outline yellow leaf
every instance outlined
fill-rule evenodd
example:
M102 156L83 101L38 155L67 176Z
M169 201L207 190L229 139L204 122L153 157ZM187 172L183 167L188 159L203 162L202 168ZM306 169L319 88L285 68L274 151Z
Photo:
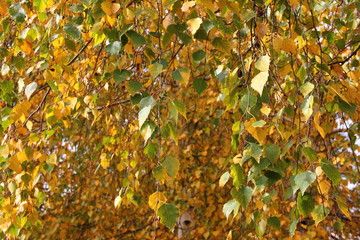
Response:
M287 52L295 54L297 53L297 50L295 42L294 43L293 39L287 38L288 39L284 39L283 38L282 45L281 49Z
M196 6L195 5L196 1L187 1L189 2L185 2L181 8L182 11L184 12L188 12L190 7Z
M116 13L120 8L120 4L118 3L104 2L102 3L101 4L101 9L108 15L112 15Z
M31 55L33 52L33 50L32 43L27 40L24 40L21 46L20 45L21 50L27 54L27 55Z
M327 199L329 197L328 193L331 187L331 185L327 180L323 179L319 181L318 180L318 184L319 192Z
M62 47L65 41L64 37L60 37L56 38L56 39L52 41L52 45L56 48Z
M55 165L57 164L57 158L56 154L51 154L47 157L46 161L47 163Z
M305 98L314 88L314 84L310 83L311 82L306 82L306 83L302 85L299 89L300 91L303 95Z
M214 1L210 0L196 0L196 4L199 6L201 6L204 10L208 9L212 11L216 11L217 7ZM230 7L230 2L229 5Z
M299 7L300 5L299 1L297 0L288 0L288 1L290 5L292 9L293 7L293 9Z
M326 134L324 130L320 125L320 113L319 111L315 113L314 116L314 121L315 127L318 131L322 137L323 138L324 138L325 140Z
M7 162L8 164L8 168L18 173L20 173L22 170L21 164L18 159L14 156L13 156L9 158L8 158Z
M195 34L198 29L199 29L202 22L202 19L200 18L194 18L192 19L191 19L186 23L188 27L188 29L191 33L193 35Z
M257 119L253 118L248 121L246 121L244 125L245 125L246 130L257 140L260 144L261 145L265 144L267 135L267 127L254 127L253 124L256 120Z
M263 89L267 81L269 76L268 72L261 72L255 76L252 80L251 85L251 87L255 90L261 95L263 91Z
M155 192L149 196L149 198L148 202L150 207L157 212L158 208L162 206L166 201L167 200L165 196L162 192Z
M100 165L105 169L109 167L110 163L110 161L107 157L107 154L106 153L102 153L100 157L101 161L100 160Z

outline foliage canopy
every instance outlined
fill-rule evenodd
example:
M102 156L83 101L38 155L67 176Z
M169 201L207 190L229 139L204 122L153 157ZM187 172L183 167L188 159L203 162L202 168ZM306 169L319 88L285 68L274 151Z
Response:
M360 43L359 12L360 2L353 0L199 0L193 1L171 0L131 0L121 1L99 0L5 0L0 3L0 59L1 63L0 86L0 176L0 237L28 239L174 239L173 229L189 239L290 238L294 236L321 239L333 234L349 237L359 236L359 155L359 55ZM186 230L180 222L186 218Z

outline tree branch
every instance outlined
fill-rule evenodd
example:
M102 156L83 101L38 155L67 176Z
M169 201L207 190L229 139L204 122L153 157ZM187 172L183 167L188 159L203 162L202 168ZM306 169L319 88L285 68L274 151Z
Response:
M338 61L327 64L330 66L336 64L342 65L351 59L360 49L360 44L355 50L355 51L350 54L346 59L342 61Z
M67 66L71 65L80 55L86 48L91 42L93 39L92 37L80 50L68 63Z
M45 102L48 95L51 89L50 87L49 87L42 100L38 106L28 117L24 122L22 125L24 127L29 120L33 115L39 111Z

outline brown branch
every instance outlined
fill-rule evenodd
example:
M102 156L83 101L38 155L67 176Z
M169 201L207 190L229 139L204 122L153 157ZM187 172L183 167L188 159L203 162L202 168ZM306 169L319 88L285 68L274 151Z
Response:
M346 59L342 61L338 61L327 64L330 66L336 64L342 65L351 59L360 49L360 44L355 51L350 54Z
M91 75L89 79L93 79L92 78L96 70L97 66L100 56L102 49L103 51L104 45L104 39L101 44L101 46L98 52L94 67L94 68Z
M22 125L23 126L27 125L26 124L33 115L39 111L45 102L48 95L51 89L52 88L48 88L48 89L39 105L38 106L28 117L24 122Z
M80 50L68 63L67 66L71 65L80 55L86 48L91 42L93 39L92 37Z

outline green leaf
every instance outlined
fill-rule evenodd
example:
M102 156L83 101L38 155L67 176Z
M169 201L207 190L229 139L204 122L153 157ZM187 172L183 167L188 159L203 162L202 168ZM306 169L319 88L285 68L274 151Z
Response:
M276 145L272 144L268 146L267 147L265 151L265 155L268 160L272 163L273 163L277 160L280 155L280 147Z
M143 36L136 32L132 30L130 30L126 32L126 36L129 37L133 44L135 48L136 48L145 44L146 44L146 40Z
M33 5L34 7L37 12L41 12L45 11L45 10L47 6L47 0L33 0ZM70 9L71 11L71 6Z
M175 100L172 100L170 101L172 106L174 109L173 111L177 110L175 111L179 112L186 120L186 108L184 104L180 102Z
M174 177L175 177L179 169L180 163L178 159L174 157L170 156L167 156L163 162L162 161L162 165L166 170L169 176Z
M178 140L177 129L175 125L170 122L167 125L169 128L170 135L173 140L175 141L176 145L178 145Z
M298 219L296 218L297 219L293 219L291 220L289 230L290 236L293 236L295 234L296 226L297 228Z
M299 89L299 90L303 95L305 98L314 88L314 84L310 83L311 82L307 82L303 84Z
M316 174L310 171L306 171L296 175L294 178L294 182L297 188L301 190L302 195L304 195L305 192L308 187L314 182L316 178Z
M222 212L224 213L227 219L228 219L230 214L233 212L234 212L234 218L238 213L240 204L235 199L231 199L233 200L229 200L227 203L226 202L223 206Z
M138 114L139 126L140 129L148 117L152 108L154 107L156 102L152 96L150 96L143 98L140 102L140 110Z
M315 224L316 226L322 221L326 218L329 213L330 212L328 208L327 208L322 205L316 205L314 209L311 214L314 220L315 220Z
M352 115L354 114L357 108L356 104L352 103L350 103L350 104L344 101L340 98L338 100L339 106L341 110L342 111L351 116Z
M277 230L280 230L280 220L276 217L270 217L267 219L267 223L270 224L268 225Z
M201 61L206 55L206 54L203 50L199 50L195 52L192 54L192 57L194 61Z
M304 147L303 149L302 147L302 152L310 162L313 162L317 160L317 152L313 149L309 147Z
M112 55L118 55L121 49L121 47L122 45L120 41L115 41L113 42L108 44L105 48L106 51Z
M216 48L221 51L226 52L230 51L230 45L228 41L223 39L220 37L215 37L212 42L212 45Z
M306 193L302 196L301 194L298 194L297 202L297 206L299 213L303 215L303 217L305 217L309 216L314 209L315 205L315 201L311 195L310 193Z
M142 84L140 82L136 81L129 81L126 85L130 94L134 94L139 91L142 87Z
M243 168L238 164L232 164L230 167L230 175L231 175L233 179L233 183L236 188L239 188L243 183L245 179L244 172Z
M153 159L155 155L156 155L158 150L158 146L155 144L149 143L149 145L148 143L144 149L144 153L150 158Z
M194 83L194 88L198 95L202 95L200 94L207 88L207 84L204 79L198 78L194 80L193 85Z
M324 159L322 159L321 162L321 167L324 172L329 179L336 185L338 185L339 184L341 179L341 175L337 168L333 166L334 165L330 162Z
M163 65L159 63L155 63L150 65L149 66L149 71L152 77L154 78L160 74L163 69Z
M166 169L162 166L161 165L156 167L152 170L153 175L158 182L161 182L165 180L166 178Z
M237 188L232 188L231 193L234 199L238 201L239 202L242 209L246 209L251 199L253 193L253 189L250 187L242 185L240 189L238 190L235 189Z
M75 13L79 13L84 11L85 9L83 5L81 4L76 4L72 5L69 9L71 11ZM42 0L44 2L46 1L47 3L47 0ZM37 0L40 1L41 1L41 0Z
M20 234L20 229L16 224L12 224L9 228L8 231L11 235L15 237L18 236L19 232Z
M230 177L230 174L227 170L225 173L224 172L220 178L219 182L219 186L222 187L226 184Z
M178 209L175 205L167 203L165 203L158 209L158 213L160 218L161 223L162 223L167 227L172 230L173 230L176 224L177 220L179 216Z
M67 34L72 37L72 38L77 39L80 37L81 33L82 32L78 29L77 25L76 25L69 23L64 26L64 29L66 33Z
M20 23L24 22L27 16L25 11L22 7L21 3L13 3L9 8L9 12L12 17L16 22Z
M257 101L257 97L252 95L246 94L242 96L240 102L240 107L243 112L249 111L250 109L256 105Z
M38 84L35 82L31 82L33 83L28 84L25 89L25 94L28 99L30 99L30 98L33 93L37 88Z
M113 73L113 77L116 84L117 82L117 84L125 80L129 77L131 76L132 72L125 69L119 70L120 69L115 69Z
M262 155L263 150L259 144L251 143L249 143L245 148L243 152L242 163L243 164L249 159L252 157L258 162L260 162L260 158Z
M313 102L314 98L313 95L308 95L310 96L306 97L301 106L301 109L306 121L309 119L313 112L312 106L313 108Z

